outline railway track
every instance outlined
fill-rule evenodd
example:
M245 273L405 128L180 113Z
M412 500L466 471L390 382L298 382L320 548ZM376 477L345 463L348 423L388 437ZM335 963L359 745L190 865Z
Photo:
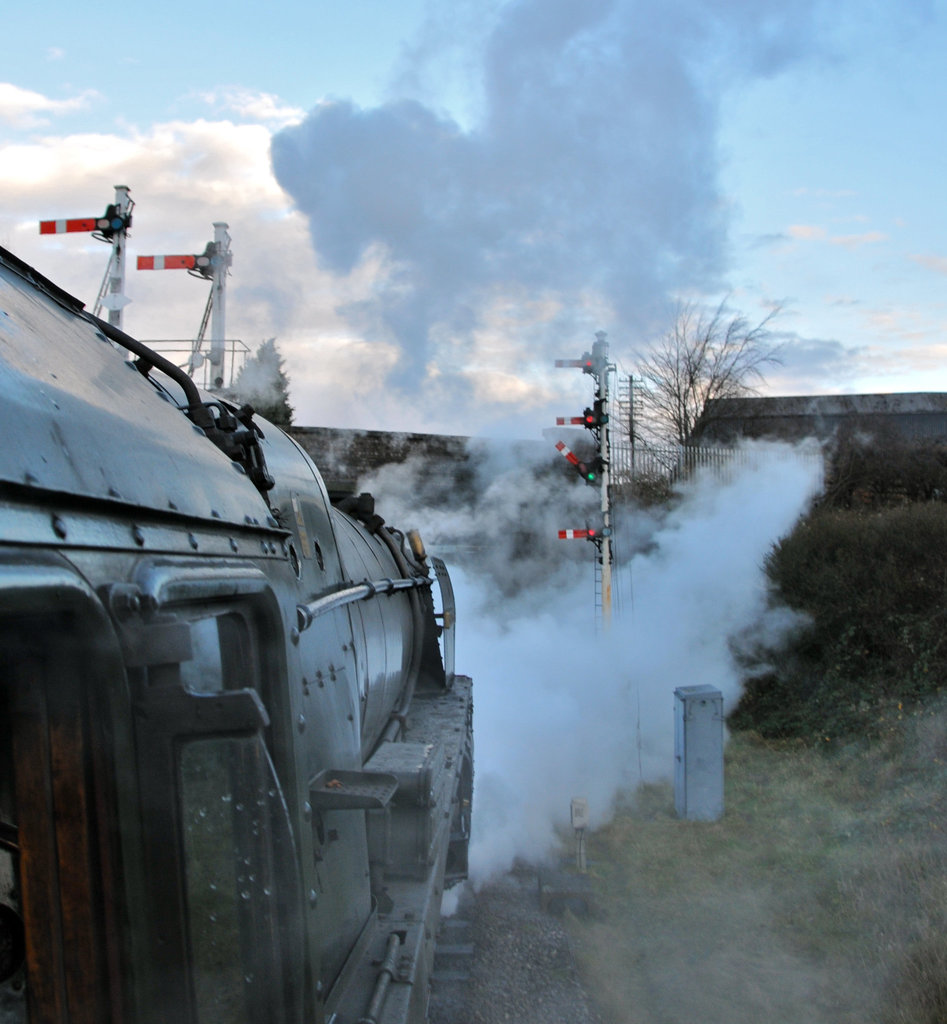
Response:
M593 1001L582 985L569 938L559 914L566 909L578 914L585 911L573 902L575 892L560 881L554 886L548 874L528 865L519 865L511 872L493 879L475 893L466 887L454 916L442 919L434 968L429 1020L431 1024L602 1024Z

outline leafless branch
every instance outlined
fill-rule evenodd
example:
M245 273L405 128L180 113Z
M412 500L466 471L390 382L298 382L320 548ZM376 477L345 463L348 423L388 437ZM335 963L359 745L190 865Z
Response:
M781 362L779 347L771 344L773 321L782 309L778 306L754 326L741 314L728 313L725 299L712 313L693 303L684 304L679 307L672 327L639 363L638 377L643 386L643 397L647 412L662 432L683 444L689 440L697 423L707 412L709 403L714 400L752 394L764 380L764 368Z

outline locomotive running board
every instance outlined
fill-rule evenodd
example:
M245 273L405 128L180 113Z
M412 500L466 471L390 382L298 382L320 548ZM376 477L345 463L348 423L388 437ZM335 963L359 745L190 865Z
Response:
M394 775L378 772L324 769L309 782L310 805L316 810L367 810L387 807L398 787L398 781Z

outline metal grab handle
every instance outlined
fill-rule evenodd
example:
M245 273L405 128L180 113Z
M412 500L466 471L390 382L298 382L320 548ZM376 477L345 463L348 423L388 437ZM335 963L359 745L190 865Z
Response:
M368 581L340 590L308 603L297 605L297 626L300 633L309 628L316 617L342 606L362 600L367 600L380 595L391 594L397 591L417 589L432 586L432 579L425 577L414 577L398 579L387 578L382 580Z

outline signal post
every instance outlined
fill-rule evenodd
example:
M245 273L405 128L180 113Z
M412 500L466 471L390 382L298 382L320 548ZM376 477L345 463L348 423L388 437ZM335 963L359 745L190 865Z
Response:
M132 222L132 212L134 205L127 186L116 184L114 202L108 205L102 217L71 218L40 221L39 234L53 234L79 232L91 233L94 238L109 243L112 249L104 277L93 308L93 315L99 317L103 309L108 309L108 323L122 330L122 311L130 300L124 293L126 237Z
M225 370L226 327L225 320L226 280L233 259L230 245L232 240L228 232L228 223L214 222L215 238L207 244L202 254L151 255L138 257L137 270L162 270L183 269L193 276L212 282L200 328L193 344L189 367L191 375L203 362L204 357L201 350L209 321L211 325L210 376L212 389L223 387L226 381Z
M607 350L606 332L598 331L590 353L585 353L579 360L556 360L555 367L575 367L592 376L595 381L595 397L591 407L586 408L581 417L557 417L557 425L580 425L591 431L595 442L595 454L589 463L582 462L561 441L555 446L578 471L589 485L600 487L601 530L590 528L583 530L561 530L558 537L565 539L583 537L596 545L598 561L601 566L600 596L603 628L608 629L611 619L612 591L612 553L611 540L612 530L609 476L610 446L608 404L608 378L610 369Z

